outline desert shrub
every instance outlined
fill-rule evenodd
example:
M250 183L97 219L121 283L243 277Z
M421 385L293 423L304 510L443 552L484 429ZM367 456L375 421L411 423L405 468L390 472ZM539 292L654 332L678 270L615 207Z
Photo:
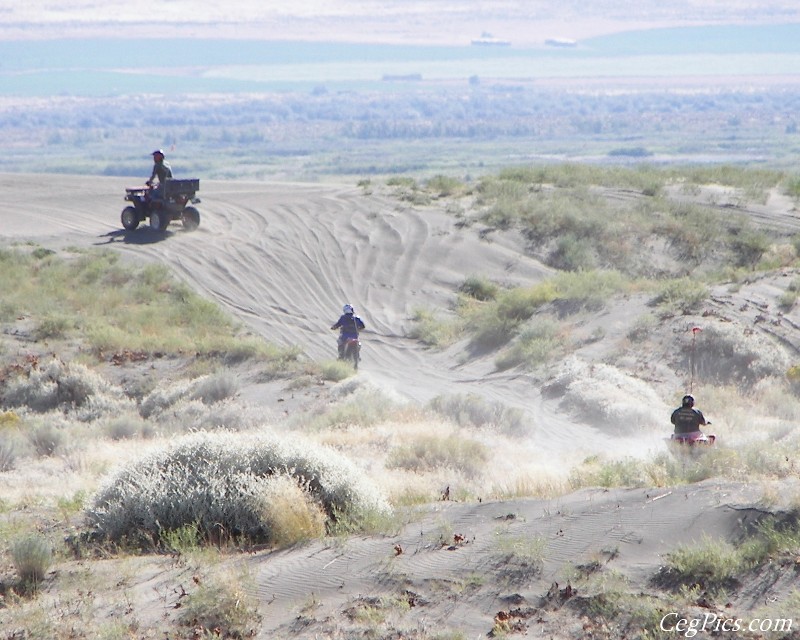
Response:
M492 300L496 298L499 288L498 286L485 278L477 276L470 276L459 286L459 291L472 298L482 301Z
M495 364L500 371L516 366L522 365L529 368L534 368L550 361L563 349L564 341L560 334L560 328L557 322L550 318L540 318L532 320L515 340L508 350L495 360Z
M218 375L209 376L198 382L192 393L192 397L200 400L205 404L213 404L234 396L238 390L238 383L234 377L226 372Z
M624 275L614 270L592 270L558 274L553 278L552 283L556 291L556 298L560 301L564 301L581 307L596 310L605 306L605 302L612 296L630 289L631 283Z
M795 365L788 368L786 372L786 378L788 381L793 392L800 395L800 365Z
M299 417L299 426L308 431L316 431L354 426L365 427L380 423L401 407L401 403L377 388L365 386L366 387L355 387L351 390L341 388L333 394L342 393L333 404L328 405L316 410L310 417L304 416Z
M640 461L629 458L617 460L608 460L597 456L593 456L571 470L569 480L571 487L575 489L586 487L602 487L606 488L619 487L639 487L646 486L650 480L647 475L644 466Z
M659 235L663 236L674 252L677 258L690 264L700 264L708 251L709 239L724 237L721 216L713 211L689 204L669 202L666 218L657 223L653 230Z
M141 419L135 416L125 415L113 419L109 421L106 427L106 433L112 440L116 441L130 439L139 435L144 430L145 424Z
M494 302L487 305L475 312L468 323L473 329L474 334L471 340L471 345L476 348L487 349L495 348L509 341L515 334L518 327L532 316L542 305L555 299L556 295L555 287L550 283L543 283L533 287L512 289L501 293Z
M65 440L64 432L49 421L45 421L35 425L27 432L27 437L34 449L37 455L41 457L48 457L54 455L58 449L62 447Z
M689 278L683 278L667 281L661 286L653 302L668 311L689 314L697 311L704 301L708 298L709 292L705 285Z
M749 229L746 229L741 232L733 236L730 241L730 246L734 256L735 264L738 266L754 268L764 254L768 249L770 244L769 240L763 232Z
M21 581L27 585L36 585L43 580L53 560L53 551L52 547L45 537L37 533L31 533L20 537L12 542L10 548L10 553L13 564Z
M544 555L546 548L546 540L540 537L525 536L512 534L506 531L498 531L495 546L491 552L491 556L500 569L499 580L504 583L514 585L528 582L542 571L544 564Z
M697 333L695 349L682 355L681 366L688 372L691 367L690 358L694 358L696 374L704 380L717 383L742 385L748 387L770 377L782 378L790 365L788 357L783 349L766 336L758 332L752 332L737 324L720 322L706 325L702 331Z
M163 531L195 524L207 539L219 534L220 527L231 536L257 541L272 541L271 525L264 515L263 496L270 491L269 478L277 474L291 475L324 510L328 518L334 518L336 513L355 514L389 510L388 504L369 481L346 459L335 452L300 440L296 435L290 440L263 434L247 436L216 432L212 433L201 432L179 438L167 447L126 465L110 477L92 499L86 513L89 526L99 536L113 540L142 535L156 541Z
M258 601L251 593L249 576L222 575L206 577L200 580L198 585L191 589L181 607L179 619L184 626L192 627L191 637L214 638L218 637L235 640L254 637L257 633L261 617L258 611Z
M44 413L56 409L60 409L80 421L89 422L109 414L115 414L134 405L123 392L96 373L79 363L66 363L54 358L45 363L30 367L26 373L17 376L9 381L2 395L3 404L12 407L26 407L36 412Z
M794 307L797 303L798 293L793 291L786 291L778 298L777 307L784 313L789 313Z
M437 317L434 312L422 309L416 309L411 317L413 325L408 333L409 337L419 340L428 346L447 347L460 337L464 324L458 320L443 320Z
M549 395L561 397L560 405L563 410L603 431L620 434L638 432L643 428L661 424L670 411L650 385L627 374L614 366L602 364L590 365L574 357L569 357L562 364L558 373L545 387L544 391Z
M139 405L139 413L145 419L153 417L178 403L181 400L190 396L197 382L188 380L178 380L163 384L159 386L145 397Z
M475 394L449 394L434 397L427 405L429 409L461 426L472 427L495 427L505 433L521 433L527 430L528 424L525 419L524 412L520 409L508 407L499 402L489 401L482 397Z
M350 362L346 362L341 360L329 360L322 363L321 368L321 375L324 380L339 382L354 375L355 373L353 366Z
M577 237L571 232L558 238L555 246L547 258L547 264L557 269L568 271L576 271L589 270L596 267L598 260L595 252L594 243L588 238Z
M74 326L68 317L57 315L50 315L39 320L33 332L33 334L36 340L46 340L66 337L69 329Z
M647 339L659 323L657 319L653 314L648 313L636 319L627 334L628 339L632 342L641 342Z
M17 457L17 450L16 445L12 438L7 434L0 432L0 473L3 472L9 471L15 468Z
M387 468L399 468L415 471L430 471L438 469L450 469L459 471L470 477L479 475L489 457L487 446L458 434L454 434L446 437L441 437L432 435L415 438L411 443L396 447L390 451L386 464Z
M460 192L464 189L463 183L459 180L452 177L441 175L436 175L429 179L426 184L427 188L438 196L441 197L451 196Z
M739 574L749 568L742 554L731 544L726 541L705 536L701 542L681 546L667 555L667 564L660 570L658 581L669 585L690 587L697 586L712 593L729 588L737 583Z

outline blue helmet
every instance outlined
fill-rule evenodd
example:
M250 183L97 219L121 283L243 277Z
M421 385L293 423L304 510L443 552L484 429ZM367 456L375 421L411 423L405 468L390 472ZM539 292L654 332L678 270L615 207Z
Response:
M346 314L354 314L355 312L354 307L350 304L345 304L343 307L343 313Z

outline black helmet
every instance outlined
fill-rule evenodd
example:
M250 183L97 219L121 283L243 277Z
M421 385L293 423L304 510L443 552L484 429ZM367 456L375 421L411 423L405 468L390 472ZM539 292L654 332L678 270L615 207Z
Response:
M694 397L691 395L685 395L682 399L682 406L687 406L692 407L694 404Z
M158 154L159 154L163 156L165 155L162 149L157 149L150 154L154 156Z

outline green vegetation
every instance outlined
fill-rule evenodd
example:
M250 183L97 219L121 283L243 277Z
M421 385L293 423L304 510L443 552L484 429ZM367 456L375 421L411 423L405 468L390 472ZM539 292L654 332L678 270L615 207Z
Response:
M735 586L750 572L783 554L793 557L800 551L800 527L798 523L798 515L795 511L782 517L770 516L763 518L743 541L739 541L736 545L725 541L706 537L700 543L681 546L669 554L667 564L660 573L659 579L667 584L678 587L698 587L713 594Z
M14 566L24 589L35 590L44 578L53 560L53 549L48 540L38 533L31 533L20 537L11 543L10 552Z
M290 362L299 355L293 350L278 349L236 327L219 307L193 293L188 286L175 280L165 266L134 266L123 261L118 253L109 251L77 252L59 256L47 252L0 249L0 297L4 302L6 322L13 317L30 316L38 319L34 332L37 339L60 339L84 343L98 359L117 352L172 354L194 353L206 357L218 357L233 362L249 358Z

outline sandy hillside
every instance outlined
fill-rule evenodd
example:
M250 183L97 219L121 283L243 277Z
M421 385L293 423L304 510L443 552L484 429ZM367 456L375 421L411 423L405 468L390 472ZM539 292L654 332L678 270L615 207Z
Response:
M526 374L495 372L492 356L465 357L464 344L439 352L407 337L415 308L447 308L466 275L479 275L507 285L530 284L548 275L550 270L524 253L512 234L484 239L473 229L458 229L455 219L436 206L418 207L353 186L202 181L201 227L187 233L176 223L164 235L145 227L126 233L119 222L124 190L136 179L1 175L0 241L4 245L31 243L56 249L69 246L109 248L132 260L161 262L268 340L281 345L298 345L312 360L330 359L336 344L329 327L346 301L354 304L367 323L360 377L412 402L423 403L440 394L473 393L524 410L535 426L524 450L546 470L561 470L590 454L650 455L663 449L667 411L686 379L662 363L645 358L629 366L643 373L642 380L608 377L619 386L622 407L645 404L650 423L632 432L610 432L573 417L556 394L549 393ZM564 592L566 568L574 563L603 561L646 590L667 552L681 542L710 535L738 541L746 525L762 511L768 493L770 509L789 505L798 488L789 483L779 488L708 481L699 485L657 490L587 490L553 500L434 504L394 536L363 537L340 543L323 542L279 552L261 551L247 558L263 618L260 638L361 638L359 610L383 594L404 594L408 604L386 614L399 618L386 624L407 634L385 636L431 638L437 628L458 629L464 638L486 637L498 612L505 612L519 631L554 638L615 637L611 631L593 628L586 604ZM772 334L797 352L798 316L777 317L768 305L775 281L756 281L713 299L713 312ZM137 574L132 592L138 619L155 621L174 605L182 588L192 580L191 568L155 558ZM603 310L593 322L603 327L603 341L589 341L578 357L599 367L646 304L633 297L616 308ZM777 602L796 586L796 574L779 574L738 592L727 614L753 610L764 598ZM523 564L514 572L500 551L503 540L543 540L545 564L535 570ZM748 212L794 233L800 226L790 203L778 198ZM257 386L244 392L251 400L272 408L276 391Z

